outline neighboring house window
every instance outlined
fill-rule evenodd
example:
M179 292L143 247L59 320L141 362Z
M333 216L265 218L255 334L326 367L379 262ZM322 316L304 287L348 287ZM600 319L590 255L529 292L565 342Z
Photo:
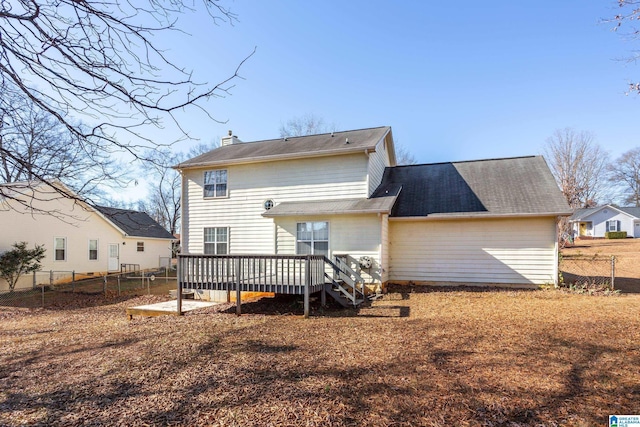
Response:
M205 171L204 176L204 196L209 198L214 197L227 197L227 170L212 170L210 171Z
M137 252L144 252L144 242L142 241L138 241L137 244Z
M606 227L607 231L612 232L620 231L620 229L619 225L620 221L614 220L610 220L612 221L606 221Z
M98 240L96 239L90 239L89 242L89 260L98 260Z
M56 261L66 261L66 238L62 237L56 237L54 240L54 248L55 254L54 256Z
M297 224L296 249L296 253L300 255L311 254L328 256L329 248L329 226L328 222L303 222Z
M221 255L228 254L228 227L210 227L204 229L204 254L217 255Z

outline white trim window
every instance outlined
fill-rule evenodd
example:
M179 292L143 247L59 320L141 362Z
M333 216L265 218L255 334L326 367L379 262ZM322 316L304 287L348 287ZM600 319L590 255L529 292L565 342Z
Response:
M297 222L296 245L296 254L301 255L311 254L329 256L329 222Z
M96 239L89 239L88 244L88 258L90 261L94 261L98 260L98 240Z
M206 198L218 198L227 196L227 170L211 170L204 172L204 191L203 196Z
M144 241L137 241L136 247L136 251L139 252L144 252L145 250L145 246Z
M609 220L611 221L606 221L606 230L609 232L615 232L620 231L620 221L616 220Z
M54 261L67 261L67 241L66 237L54 237Z
M229 253L229 232L227 227L208 227L204 229L204 244L203 253L209 255L224 255Z

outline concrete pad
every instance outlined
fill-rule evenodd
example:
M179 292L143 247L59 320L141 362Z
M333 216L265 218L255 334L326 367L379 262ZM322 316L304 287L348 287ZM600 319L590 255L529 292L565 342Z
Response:
M177 301L167 301L160 303L151 304L132 307L126 309L126 312L130 320L134 315L149 316L153 316L177 314ZM220 304L215 302L190 300L182 300L182 313L198 309L210 307Z

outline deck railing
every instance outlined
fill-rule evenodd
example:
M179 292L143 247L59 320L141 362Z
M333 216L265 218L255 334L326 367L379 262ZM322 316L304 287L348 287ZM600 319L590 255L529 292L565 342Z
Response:
M323 288L325 281L325 257L321 255L209 255L193 254L184 254L178 256L178 296L183 289L236 291L237 307L239 313L240 292L244 291L257 292L272 292L290 294L305 294L305 314L308 314L308 295ZM181 311L181 301L177 310Z

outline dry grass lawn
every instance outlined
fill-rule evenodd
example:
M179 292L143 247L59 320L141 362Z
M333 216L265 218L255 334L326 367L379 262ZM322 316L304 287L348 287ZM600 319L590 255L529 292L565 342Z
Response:
M118 301L89 297L73 306L50 309L0 309L0 425L78 426L83 425L144 426L152 425L217 426L499 426L543 425L583 426L606 425L608 414L640 414L640 294L601 297L574 295L556 291L494 291L406 288L358 311L315 308L311 319L302 319L300 302L286 298L243 304L244 316L236 317L226 305L178 316L126 319L124 308L161 300L155 296Z

